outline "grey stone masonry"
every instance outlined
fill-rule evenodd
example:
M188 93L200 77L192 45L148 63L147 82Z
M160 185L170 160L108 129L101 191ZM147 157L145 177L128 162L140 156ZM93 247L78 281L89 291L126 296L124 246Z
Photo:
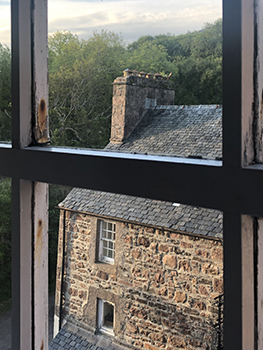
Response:
M69 349L88 350L86 349L93 350L127 350L127 348L114 343L111 338L107 338L102 335L94 335L85 330L82 329L72 324L67 323L60 331L56 336L51 342L49 346L49 350L64 350Z
M143 117L146 110L151 106L164 105L172 105L174 102L174 96L175 92L172 88L172 84L170 81L164 80L162 76L156 75L153 78L152 75L140 76L139 77L136 72L135 75L130 75L116 78L113 83L112 117L111 138L111 143L120 144L126 140Z

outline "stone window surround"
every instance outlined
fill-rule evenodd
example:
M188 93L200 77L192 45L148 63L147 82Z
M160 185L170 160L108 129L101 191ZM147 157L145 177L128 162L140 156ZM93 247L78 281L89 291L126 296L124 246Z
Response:
M98 309L97 307L98 312L97 316L98 322L98 331L100 331L105 334L114 336L115 320L115 305L107 300L101 299L99 299L97 300L98 304ZM107 326L108 325L104 325L103 321L104 313L104 308L106 303L112 305L113 307L113 326L112 328Z
M91 229L91 240L89 252L90 260L95 267L99 270L112 275L117 275L118 264L119 264L121 257L121 250L118 246L118 242L120 242L121 228L121 223L117 220L115 221L110 218L106 217L99 216L95 216L88 214L90 215ZM100 226L99 224L101 220L105 220L113 222L116 226L115 239L115 256L114 263L109 263L100 261L99 256L100 232Z
M115 294L110 291L90 286L88 294L88 300L87 304L83 308L83 320L85 323L87 328L94 333L96 333L99 331L98 324L99 324L98 319L98 309L99 299L104 300L110 303L114 304L114 335L117 336L121 331L124 320L123 305L124 301L119 296Z
M108 220L98 220L98 227L99 235L98 254L99 260L102 262L113 264L114 263L115 255L115 245L116 239L115 241L116 229L116 223L112 221ZM114 236L114 240L113 238L109 239L108 237L103 238L102 233L103 230L107 233L110 232L112 237L113 234ZM104 241L106 241L107 247L105 247L106 253L106 255L103 254L104 244L103 246ZM109 248L107 243L108 243L111 242L114 248ZM108 230L108 224L112 224L112 230ZM112 251L113 257L108 257L109 251ZM105 229L103 229L103 227L103 223L107 224Z

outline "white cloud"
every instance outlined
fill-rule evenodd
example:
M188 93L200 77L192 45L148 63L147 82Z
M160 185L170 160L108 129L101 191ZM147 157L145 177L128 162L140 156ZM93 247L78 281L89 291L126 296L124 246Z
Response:
M132 41L143 35L155 35L169 32L173 34L180 34L188 31L200 29L205 22L212 22L222 16L221 1L217 0L154 0L75 0L49 0L49 32L52 33L58 30L67 30L78 35L83 38L87 38L92 35L93 31L110 30L118 33L122 33L124 40ZM10 32L7 31L10 27L10 8L8 0L0 1L0 42L10 43Z
M10 44L10 39L11 35L10 30L10 3L9 5L7 1L0 1L0 42L6 44Z
M153 35L169 32L175 34L185 33L189 30L200 29L205 22L212 22L222 16L221 8L222 6L221 2L217 0L185 0L184 2L177 0L148 1L148 0L109 1L109 0L87 2L79 1L54 0L50 3L49 16L49 31L53 32L57 30L68 30L85 38L89 37L94 30L100 31L101 29L113 31L117 33L122 33L124 39L129 41L136 40L139 36L148 34Z

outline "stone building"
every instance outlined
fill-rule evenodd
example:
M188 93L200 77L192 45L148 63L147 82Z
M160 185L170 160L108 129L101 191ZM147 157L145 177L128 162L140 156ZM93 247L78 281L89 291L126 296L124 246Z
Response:
M55 334L65 323L73 324L94 334L101 333L127 348L156 350L163 349L216 349L214 325L216 316L214 299L223 292L222 214L215 210L193 207L177 203L175 198L173 203L109 193L74 188L60 205L60 226L59 230L57 276L55 311ZM152 76L141 73L126 71L123 77L117 78L113 84L113 102L111 139L105 150L182 157L189 157L201 159L221 159L222 138L221 128L222 108L216 105L202 106L173 106L174 92L170 83L159 75Z

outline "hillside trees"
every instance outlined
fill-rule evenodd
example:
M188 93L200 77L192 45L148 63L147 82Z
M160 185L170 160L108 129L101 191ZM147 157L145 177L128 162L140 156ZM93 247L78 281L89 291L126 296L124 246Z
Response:
M7 46L0 44L0 137L1 141L7 141L11 140L11 54L10 50Z
M50 125L52 141L53 144L81 147L93 147L100 148L105 146L109 139L111 108L112 88L111 84L115 78L121 74L123 67L120 66L120 59L126 53L120 38L116 34L109 32L101 32L100 34L94 33L93 37L86 41L81 41L75 36L69 33L55 33L50 39L50 55L51 59L49 80L50 84ZM65 56L69 56L69 60L65 60Z
M220 18L212 24L206 24L201 31L189 32L185 34L176 36L170 34L153 36L145 36L140 38L135 42L129 45L127 49L131 57L141 48L147 45L162 47L167 54L167 59L169 62L169 67L173 73L172 78L175 84L175 104L218 104L222 103L222 20Z
M51 141L53 145L64 145L78 147L88 147L103 148L109 140L112 90L111 84L116 77L122 75L122 71L127 68L154 73L168 74L172 71L172 79L175 84L175 104L219 104L222 100L222 20L218 19L214 24L206 24L202 30L191 32L181 35L162 34L155 36L144 36L127 46L117 34L105 31L99 33L95 32L88 40L80 40L77 35L67 32L57 32L49 37L49 108ZM0 138L4 140L11 140L11 76L10 51L8 47L0 44Z

